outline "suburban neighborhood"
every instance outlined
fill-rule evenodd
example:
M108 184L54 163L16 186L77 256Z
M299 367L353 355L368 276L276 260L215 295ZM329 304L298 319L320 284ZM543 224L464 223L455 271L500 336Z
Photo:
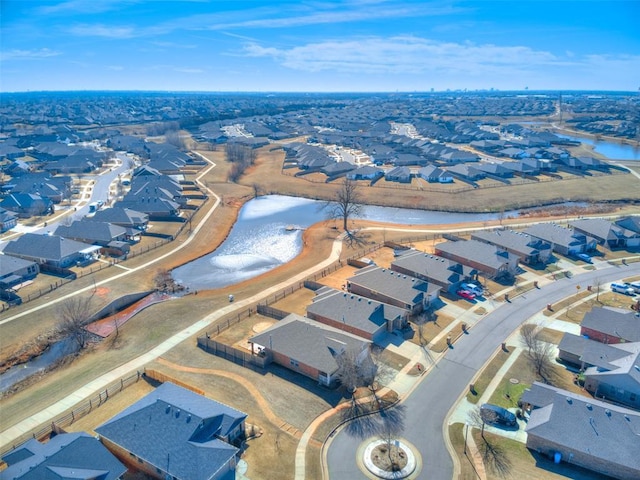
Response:
M46 115L55 99L11 97L3 104L0 137L0 337L1 479L72 478L128 479L397 478L639 478L640 469L640 223L637 167L604 158L561 132L588 134L599 129L578 112L598 99L585 94L562 100L574 121L560 129L550 120L561 106L554 95L513 95L497 92L492 95L355 96L267 97L135 94L59 104L54 115ZM325 217L308 225L286 224L269 238L255 220L270 212L244 209L268 199L285 204L291 197L312 200ZM259 265L252 276L211 288L193 287L174 271L199 260L208 274L218 260L228 278L252 262ZM258 253L231 248L222 261L210 255L234 242L232 228L248 228ZM406 208L469 216L447 223L419 223ZM290 239L296 253L282 262L271 249L274 237ZM72 349L39 368L31 363L64 348ZM367 219L366 205L384 209L385 220Z

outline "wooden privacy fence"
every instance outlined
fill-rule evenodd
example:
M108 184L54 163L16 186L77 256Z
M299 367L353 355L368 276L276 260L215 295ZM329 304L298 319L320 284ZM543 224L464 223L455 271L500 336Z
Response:
M253 355L250 353L222 343L206 337L199 337L197 340L198 347L207 352L215 355L242 366L250 368L257 367L264 369L271 361L271 357L266 353L259 355Z
M53 432L59 432L79 419L91 413L93 409L97 408L109 399L127 387L137 382L141 376L141 372L139 372L118 380L66 413L56 418L49 424L45 426L37 428L17 438L9 445L4 446L0 456L4 456L7 452L31 439L41 440L46 438Z

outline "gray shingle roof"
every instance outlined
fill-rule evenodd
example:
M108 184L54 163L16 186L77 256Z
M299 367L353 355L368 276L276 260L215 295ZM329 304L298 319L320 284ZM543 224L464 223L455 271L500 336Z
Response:
M526 233L550 243L560 245L566 247L586 244L590 240L583 234L577 232L573 229L566 228L556 224L548 223L540 223L531 226L524 231Z
M201 480L209 478L237 454L238 449L217 438L226 436L246 419L246 414L174 384L167 382L96 429L96 433L132 453L147 462L180 479Z
M5 247L3 252L8 255L21 255L55 261L60 261L60 260L77 253L92 248L92 245L68 239L55 235L43 235L31 233L26 233L16 239L9 242Z
M586 313L581 323L581 327L589 328L613 337L622 338L629 342L640 342L640 318L635 316L634 312L622 312L618 310L602 307L596 307Z
M343 351L351 350L360 352L371 343L362 338L295 314L290 314L269 328L249 339L249 341L298 361L330 375L334 374L339 369L335 357Z
M88 222L83 220L79 221L77 220L68 225L59 225L56 229L54 233L66 238L77 239L81 241L104 244L103 245L114 240L123 240L126 235L126 229L121 226L104 222Z
M352 284L359 285L367 289L381 293L409 305L417 304L423 301L427 292L431 293L440 289L414 277L398 273L388 269L384 269L376 266L373 266L357 271L355 275L346 280Z
M505 251L501 251L495 246L473 240L454 241L443 242L436 245L436 251L446 255L451 255L460 258L494 269L499 269L503 268L508 264L514 267L518 262L520 257Z
M524 256L529 256L537 254L541 250L546 250L551 248L550 244L521 232L516 232L512 230L497 230L495 231L478 231L473 233L471 238L491 244L503 247L520 253Z
M554 392L547 395L553 401L542 408L532 411L526 430L527 433L573 450L583 452L595 458L637 470L640 477L640 413L569 392L552 388L536 382L531 388L549 388Z
M41 443L33 439L11 451L2 458L10 466L0 473L0 479L5 480L58 480L62 479L89 480L98 478L102 480L114 480L119 478L128 470L98 440L86 433L81 432L57 435L46 443Z
M431 279L434 282L446 288L450 285L463 281L477 274L477 270L467 266L445 258L415 250L410 250L395 259L391 264L391 268L397 267L411 271L423 277Z
M364 332L375 334L389 321L406 316L406 310L353 294L344 292L329 288L321 288L312 302L307 308L307 314L312 315L318 315L335 321L344 323Z

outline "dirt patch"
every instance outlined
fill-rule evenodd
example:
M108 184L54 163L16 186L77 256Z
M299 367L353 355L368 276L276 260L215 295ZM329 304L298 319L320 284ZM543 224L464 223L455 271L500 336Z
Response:
M267 321L262 321L253 325L252 330L255 333L260 333L267 329L276 322L274 321L271 322Z
M375 447L371 453L371 461L376 467L386 472L398 472L405 468L408 462L407 454L403 448L392 444L385 443Z

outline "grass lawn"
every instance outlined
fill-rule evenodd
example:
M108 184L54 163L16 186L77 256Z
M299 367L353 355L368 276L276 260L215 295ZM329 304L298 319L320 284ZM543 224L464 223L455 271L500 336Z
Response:
M427 322L422 326L423 334L422 332L423 337L428 344L433 339L451 324L455 319L449 315L436 313L436 319L433 321ZM420 336L418 332L419 330L418 326L411 322L413 328L415 333L410 340L413 343L420 345Z
M536 374L535 369L527 357L527 352L523 349L517 359L508 371L490 398L489 402L507 408L511 408L516 407L519 399L525 389L529 388L534 381L544 381ZM554 361L552 365L551 371L546 380L552 385L576 393L585 395L585 392L580 387L574 384L574 374L561 365ZM510 379L515 379L519 383L513 384ZM493 376L492 374L487 380L491 380ZM486 373L484 371L482 375L484 377Z
M314 291L307 288L301 288L274 303L268 306L279 309L287 312L294 313L305 316L307 307L312 301L316 294Z
M474 382L475 396L472 392L468 392L466 397L468 401L475 404L483 393L500 368L511 354L517 350L514 348L510 348L508 352L500 349L487 366L482 371L479 377L476 378Z
M468 433L472 436L482 456L484 449L485 440L491 444L496 453L494 457L490 456L483 461L488 480L506 479L549 480L571 479L590 480L602 479L602 476L585 469L564 463L554 464L552 460L530 451L523 443L486 432L484 440L479 429L474 429ZM460 433L451 438L457 442L454 446L457 452L464 444L464 439ZM456 424L450 427L450 432L453 427L462 433L464 427L460 424ZM459 457L461 464L469 463L464 454ZM478 478L469 475L460 478ZM501 469L495 466L501 464Z
M585 314L593 308L606 306L626 309L630 310L630 306L635 303L632 297L626 295L608 291L601 288L601 292L597 297L591 298L567 310L566 307L572 302L558 302L564 304L565 310L556 318L570 322L580 324ZM592 292L584 292L580 294L584 297L586 293L593 294L596 287L594 287ZM559 304L555 304L553 308L556 313ZM545 315L552 313L545 310Z

